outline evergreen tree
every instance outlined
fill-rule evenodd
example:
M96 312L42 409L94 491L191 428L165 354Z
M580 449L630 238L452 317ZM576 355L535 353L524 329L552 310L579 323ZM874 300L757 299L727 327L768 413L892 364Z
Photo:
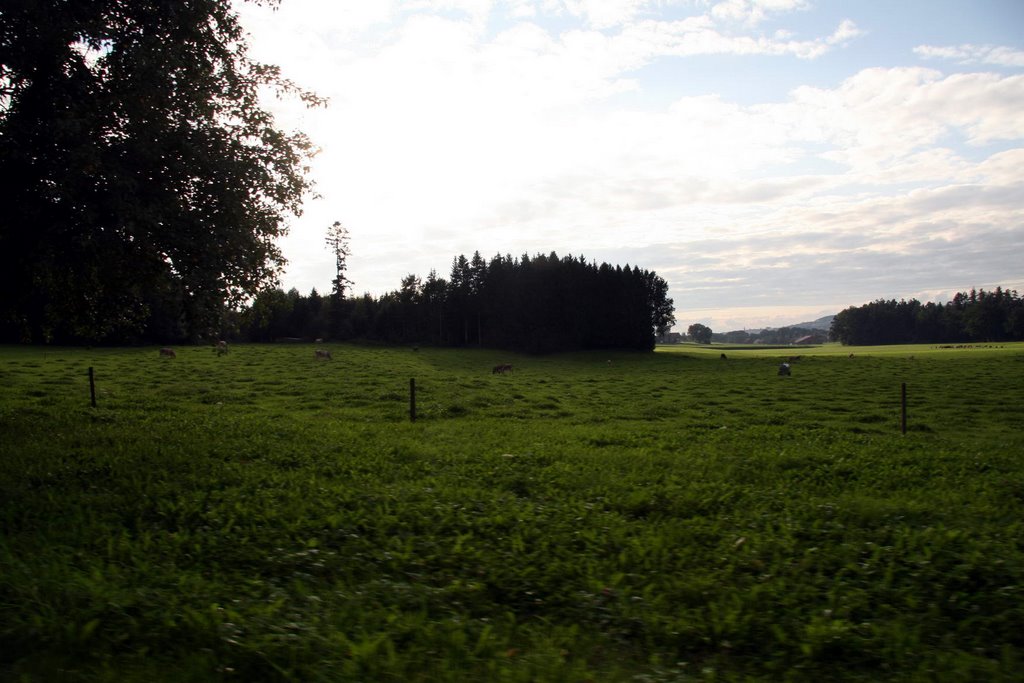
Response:
M347 265L347 260L351 253L350 246L350 237L348 229L336 220L328 229L325 242L335 256L335 276L332 282L332 291L335 297L340 300L345 299L345 289L353 283L346 277Z

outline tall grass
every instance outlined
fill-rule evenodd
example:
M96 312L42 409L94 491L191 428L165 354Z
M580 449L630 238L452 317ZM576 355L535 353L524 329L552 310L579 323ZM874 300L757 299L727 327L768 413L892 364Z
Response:
M32 681L235 680L355 681L1014 680L1019 676L1024 625L1024 348L882 351L826 348L801 354L789 378L775 373L783 351L699 351L530 357L493 352L332 346L334 361L316 361L310 346L239 346L222 358L207 348L180 348L176 359L159 358L155 349L0 348L0 679ZM908 384L908 434L899 434L899 384ZM408 420L409 378L417 381L417 421ZM98 406L89 407L88 366L95 369ZM511 375L491 374L498 363L513 363Z

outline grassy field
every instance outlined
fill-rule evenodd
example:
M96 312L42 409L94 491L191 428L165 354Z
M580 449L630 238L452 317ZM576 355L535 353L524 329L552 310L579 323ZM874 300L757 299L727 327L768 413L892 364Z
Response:
M25 681L848 681L1024 681L1024 346L755 349L667 347L652 354L591 353L536 357L493 352L330 345L333 361L316 361L309 345L239 346L220 358L209 348L177 348L177 359L159 358L156 349L0 348L0 680ZM907 434L900 434L900 383L908 385ZM409 420L409 379L417 385L417 421ZM777 376L779 361L796 354L790 378ZM95 369L97 407L90 407L88 367ZM512 363L512 374L491 374L498 363Z

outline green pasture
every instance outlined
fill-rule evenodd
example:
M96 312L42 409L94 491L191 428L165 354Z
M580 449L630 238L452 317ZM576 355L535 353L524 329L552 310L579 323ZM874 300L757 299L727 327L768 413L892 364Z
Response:
M735 352L747 356L815 356L850 356L865 355L874 357L885 356L896 356L906 358L935 354L946 356L969 354L973 357L991 354L1024 353L1024 342L1010 342L945 344L920 344L886 345L863 347L844 346L836 342L830 342L825 344L811 345L710 344L706 345L690 343L659 345L658 352L717 356L721 353Z
M155 349L0 347L0 681L53 681L1008 681L1021 680L1024 637L1024 345L781 348L672 346L647 354L596 352L535 357L493 351L329 345L334 360L317 361L310 345L239 345L222 357L207 347L176 347L177 358L161 358ZM907 386L907 433L901 432L900 385ZM776 373L780 362L799 355L788 378ZM416 421L410 420L410 379L416 382ZM90 404L89 368L94 369L96 406ZM508 362L512 373L491 373Z

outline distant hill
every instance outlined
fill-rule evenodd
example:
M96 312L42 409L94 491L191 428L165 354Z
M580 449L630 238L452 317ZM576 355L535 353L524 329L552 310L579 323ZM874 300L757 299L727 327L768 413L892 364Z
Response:
M829 331L835 315L828 315L809 322L803 322L786 326L791 327Z
M834 315L828 315L813 321L797 323L776 328L766 328L758 330L739 330L723 333L713 333L712 341L722 343L763 344L791 344L802 338L812 335L819 336L824 339L830 329Z
M748 329L744 330L746 333L755 335L759 333L788 328L793 328L829 331L835 315L828 315L813 321L807 322L803 322L776 327L771 327ZM738 330L734 332L742 332Z

